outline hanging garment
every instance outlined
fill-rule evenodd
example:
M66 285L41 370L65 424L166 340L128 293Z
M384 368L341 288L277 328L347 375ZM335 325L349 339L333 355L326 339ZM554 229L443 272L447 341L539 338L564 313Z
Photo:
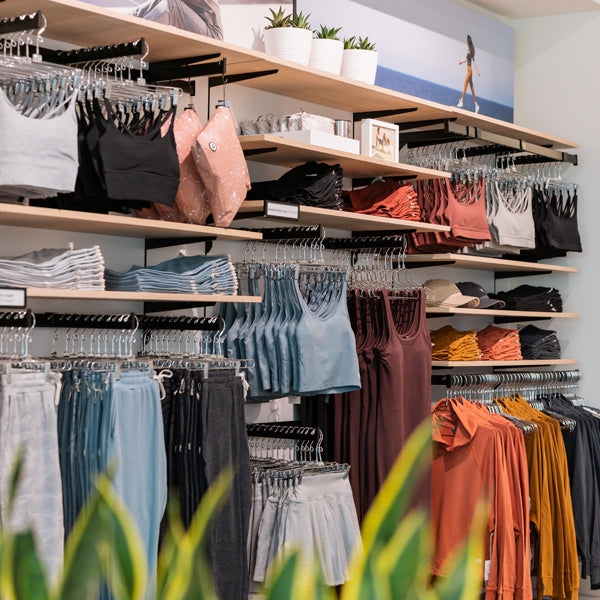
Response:
M274 181L253 182L247 196L247 200L271 200L309 206L339 210L343 210L342 189L342 182L343 172L339 165L330 165L323 163L309 162L292 169Z
M76 250L72 248L60 249L43 249L20 256L0 259L0 285L11 287L52 288L67 289L100 290L105 289L104 273L104 259L98 245L93 247Z
M230 316L226 337L226 349L228 357L254 359L255 367L248 375L252 399L264 401L289 394L306 395L337 393L360 388L360 382L354 335L350 324L346 303L345 273L337 267L309 267L304 270L296 265L257 265L249 264L246 276L249 294L258 293L259 277L264 283L263 303L238 306L236 317Z
M538 598L543 595L569 599L578 598L579 578L576 537L565 447L558 421L533 408L520 397L501 399L502 403L508 413L539 425L534 433L525 437L529 473L531 505L530 520L536 535L534 573L537 577L537 588Z
M530 552L529 537L529 489L527 475L526 451L522 432L506 420L460 398L440 400L432 409L434 449L432 484L432 525L435 541L432 571L435 576L446 577L452 554L468 537L476 507L479 502L491 496L482 555L477 558L488 599L510 597L526 600L533 598L529 573Z
M42 373L12 370L9 374L0 375L0 527L12 532L32 531L42 564L50 580L55 581L62 568L65 530L63 523L63 492L61 486L57 431L57 422L55 402L59 378L51 381ZM20 449L24 451L21 478L17 486L10 515L8 511L9 491L12 484L11 473L15 460Z
M134 520L142 539L149 569L150 595L152 591L157 559L160 524L166 506L167 494L166 461L162 418L158 382L146 371L122 371L117 379L115 373L87 371L73 371L65 373L58 409L58 431L64 503L64 515L66 534L70 532L77 516L89 497L96 475L112 463L116 466L114 485Z
M199 174L206 190L207 199L216 226L228 227L236 215L250 188L250 180L247 164L237 134L237 130L232 112L228 107L220 106L213 114L204 128L199 134L191 148L191 152Z
M354 291L347 296L351 320L356 336L356 348L359 361L361 390L335 395L334 400L333 435L334 459L351 465L350 480L359 516L362 520L410 434L429 414L431 398L431 344L425 316L425 294L418 290L411 292L373 292L373 296L364 296ZM428 506L429 491L425 485L417 494L420 505Z
M126 273L120 273L109 269L105 271L107 289L119 291L183 293L210 294L237 294L238 284L235 270L227 256L212 256L198 255L196 256L183 256L163 262L151 267L132 266Z
M60 192L72 192L75 188L78 166L76 102L77 98L77 90L71 90L66 98L57 106L39 118L22 114L5 93L4 89L0 86L0 140L5 148L10 148L10 152L4 152L0 160L0 194L4 195L40 198L55 196Z
M178 498L184 527L188 528L203 496L225 467L234 464L235 472L229 497L216 517L211 530L208 552L218 597L222 600L244 599L248 597L248 557L247 548L251 503L251 478L248 445L244 415L244 400L243 379L232 371L209 370L206 376L200 371L180 369L172 371L172 377L164 380L166 395L162 402L164 421L164 435L168 460L168 481L170 492Z

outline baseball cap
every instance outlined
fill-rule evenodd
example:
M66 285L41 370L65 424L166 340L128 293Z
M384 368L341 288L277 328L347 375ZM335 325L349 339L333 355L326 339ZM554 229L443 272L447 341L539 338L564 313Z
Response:
M460 282L456 284L461 293L471 296L475 296L479 299L479 303L478 307L482 309L501 309L505 308L506 304L503 300L495 299L490 298L484 288L475 282Z
M479 299L475 296L464 295L456 285L449 280L441 279L430 279L424 283L425 289L431 292L426 301L427 306L452 307L461 307L474 308L479 305Z

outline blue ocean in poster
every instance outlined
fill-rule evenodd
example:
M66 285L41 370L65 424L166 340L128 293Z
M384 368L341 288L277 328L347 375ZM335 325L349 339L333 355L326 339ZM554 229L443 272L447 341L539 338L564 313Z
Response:
M378 66L375 84L382 87L447 105L455 105L463 92L432 82L405 74L382 66ZM501 104L478 96L477 100L480 108L480 114L512 122L514 117L514 107ZM474 111L475 107L472 97L469 92L465 97L463 109Z

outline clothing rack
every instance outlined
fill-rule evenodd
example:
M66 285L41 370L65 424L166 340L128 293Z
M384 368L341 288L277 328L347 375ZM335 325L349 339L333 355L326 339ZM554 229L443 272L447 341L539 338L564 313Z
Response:
M36 325L36 320L35 316L31 310L27 309L22 311L0 312L0 328L32 328Z
M142 56L146 53L148 46L144 37L136 41L100 46L70 50L45 50L41 51L43 58L57 64L70 65L85 63L93 61L104 60L134 56Z
M476 386L497 387L505 385L534 385L542 387L576 386L581 378L581 373L578 369L571 371L518 372L501 372L481 374L464 374L432 375L432 385L443 385L449 388Z
M323 437L323 433L320 428L266 423L259 424L247 424L247 435L250 437L260 437L276 439L286 439L302 441L314 441L320 447Z
M68 314L46 313L35 315L30 311L26 312L32 316L31 324L27 325L29 321L14 326L31 326L53 328L88 329L114 329L134 331L138 329L149 331L169 330L222 331L224 327L224 322L221 316L207 317L175 316L158 316L138 315L134 313L97 315L91 314ZM0 326L11 326L3 325L2 314L0 314ZM18 315L23 313L13 313Z
M0 21L0 36L18 32L41 30L46 26L46 19L40 9L37 12L21 16L6 18Z
M275 242L284 242L296 240L325 239L325 228L321 225L313 225L311 226L286 227L268 228L246 229L246 231L258 232L262 234L262 241Z
M345 238L330 238L324 239L322 243L324 248L332 250L353 250L376 249L387 249L404 248L406 241L404 236L405 230L402 234L387 233L386 235L369 235L364 235L359 237Z

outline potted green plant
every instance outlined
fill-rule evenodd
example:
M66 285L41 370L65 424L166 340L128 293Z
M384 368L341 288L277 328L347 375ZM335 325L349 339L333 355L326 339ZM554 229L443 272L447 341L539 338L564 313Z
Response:
M266 17L270 24L265 27L264 38L265 52L276 57L296 62L307 66L310 60L312 40L312 32L308 20L309 16L299 12L295 18L280 6L278 12L270 8L271 16Z
M341 75L353 79L370 84L374 84L377 68L378 55L375 49L375 44L369 41L368 37L359 37L357 41L355 36L344 39L344 49L341 70Z
M340 74L343 54L343 43L337 36L342 28L331 28L321 25L321 29L315 32L315 37L312 41L310 65L313 68L329 72L338 75Z

